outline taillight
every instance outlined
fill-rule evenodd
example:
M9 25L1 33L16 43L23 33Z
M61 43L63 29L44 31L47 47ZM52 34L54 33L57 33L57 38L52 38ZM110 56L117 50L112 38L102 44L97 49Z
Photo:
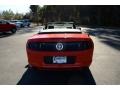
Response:
M93 48L93 42L91 41L81 41L77 42L59 42L63 44L63 49L60 51L77 51L86 50L92 48ZM28 42L27 44L27 48L32 50L45 51L58 51L56 47L56 46L58 42Z
M76 46L78 47L75 47L79 50L84 50L89 49L93 47L93 45L91 41L81 41L76 43L77 45Z
M39 50L41 47L41 43L33 42L28 42L27 44L27 48L35 50Z

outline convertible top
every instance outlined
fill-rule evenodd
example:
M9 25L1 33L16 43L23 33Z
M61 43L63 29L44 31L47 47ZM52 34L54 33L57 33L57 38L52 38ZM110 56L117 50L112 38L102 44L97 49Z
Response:
M63 28L76 29L76 27L74 23L75 22L49 22L45 25L45 29L49 29L58 28Z
M61 29L45 29L40 31L39 34L44 33L81 33L81 30L77 29L69 29L63 28Z

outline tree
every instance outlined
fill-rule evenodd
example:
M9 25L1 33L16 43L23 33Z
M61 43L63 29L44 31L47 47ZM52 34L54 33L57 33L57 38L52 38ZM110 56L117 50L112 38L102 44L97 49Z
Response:
M107 6L105 5L45 5L42 7L41 7L37 5L31 5L30 7L32 15L32 17L33 21L37 21L37 22L39 21L43 23L45 23L53 21L75 21L73 22L78 23L84 25L102 26L120 26L119 21L120 23L120 6L112 5Z
M4 18L2 17L2 13L0 13L0 19Z
M25 13L27 14L23 15L23 19L31 19L30 15L31 17L30 13Z
M38 26L39 23L39 16L38 12L39 8L39 5L30 5L30 7L32 15L32 19L35 23L36 21Z
M9 20L13 18L14 16L13 10L12 12L9 8L9 10L3 11L2 14L3 19Z
M14 19L15 19L19 20L23 18L23 14L17 13L14 15Z

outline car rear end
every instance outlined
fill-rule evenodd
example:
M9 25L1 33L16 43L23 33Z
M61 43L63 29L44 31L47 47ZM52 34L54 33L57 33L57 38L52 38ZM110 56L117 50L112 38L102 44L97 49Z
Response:
M27 52L28 60L30 66L36 67L40 69L55 69L59 70L70 69L79 69L83 68L88 67L91 65L93 53L94 46L92 41L90 37L86 34L75 34L69 33L71 34L45 34L39 35L37 34L33 36L28 40L26 48Z

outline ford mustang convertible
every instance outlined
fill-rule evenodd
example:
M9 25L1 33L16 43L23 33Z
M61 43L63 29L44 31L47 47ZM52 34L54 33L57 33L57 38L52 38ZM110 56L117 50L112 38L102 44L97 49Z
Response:
M53 69L57 70L72 69L80 69L88 67L91 65L93 54L94 45L92 39L88 36L90 35L80 32L82 31L78 29L68 28L52 28L55 26L51 26L53 27L49 29L49 28L41 30L39 33L32 36L28 39L26 46L27 54L28 58L29 66L34 67L40 69Z

